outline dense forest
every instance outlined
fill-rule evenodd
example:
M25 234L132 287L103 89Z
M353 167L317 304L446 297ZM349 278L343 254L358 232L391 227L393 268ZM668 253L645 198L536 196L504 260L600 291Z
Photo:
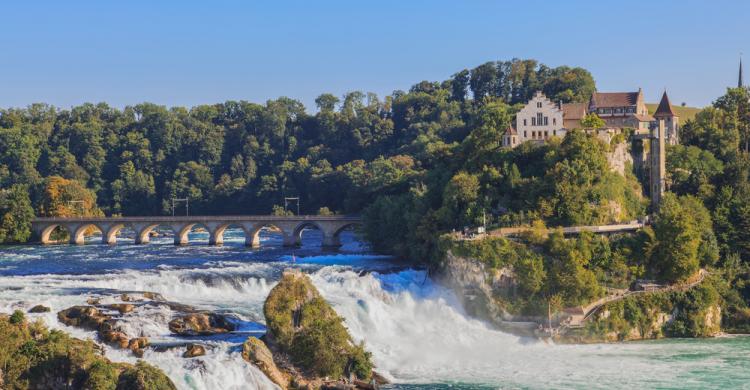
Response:
M316 98L317 112L311 115L299 101L284 97L261 104L234 101L190 108L171 108L145 103L119 110L104 104L85 104L65 111L43 104L0 110L0 212L3 216L0 239L5 242L24 241L28 236L28 219L32 213L41 216L66 216L86 214L128 215L155 215L172 213L172 198L189 198L191 214L242 214L278 212L285 196L299 196L302 213L326 212L359 213L380 196L403 193L416 185L449 179L457 159L475 154L473 148L482 148L485 153L498 148L502 131L508 126L515 109L538 89L561 101L585 101L595 88L592 76L582 68L550 68L529 59L487 63L472 70L462 70L445 82L419 82L407 92L397 91L381 100L373 94L352 91L341 98L325 93ZM445 179L428 177L435 174L446 175Z
M629 221L650 212L641 184L648 179L635 176L630 165L624 175L611 170L606 157L616 142L638 147L625 137L614 138L610 144L576 129L543 145L527 143L514 149L501 149L502 135L517 111L539 89L554 101L586 102L595 88L594 78L585 69L564 67L550 68L532 59L490 62L456 73L444 82L423 81L381 99L374 95L354 91L341 97L323 93L315 100L317 112L311 113L298 101L284 97L261 104L239 101L185 108L169 108L147 103L116 109L102 103L81 105L66 111L43 104L0 110L0 243L22 242L30 238L29 220L35 216L111 215L148 215L172 213L172 198L189 198L192 214L256 214L283 213L283 197L299 196L302 213L359 213L365 218L364 233L375 249L428 263L441 257L441 234L477 224L554 226ZM723 299L734 302L731 315L749 318L750 276L750 94L742 87L728 92L681 126L681 145L669 147L667 157L669 193L650 226L633 235L610 238L584 236L571 240L555 235L529 239L530 250L516 247L504 261L514 261L522 274L530 309L555 295L562 304L577 304L601 295L603 287L623 287L639 276L668 281L685 280L703 267L720 270ZM507 243L488 243L477 254L496 262L489 254L508 253Z

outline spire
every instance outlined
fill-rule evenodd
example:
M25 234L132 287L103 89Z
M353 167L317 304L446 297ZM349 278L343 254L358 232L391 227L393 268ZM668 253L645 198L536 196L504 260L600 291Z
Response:
M671 106L667 93L665 88L665 90L658 106L654 114L654 117L667 117L671 116L672 117L676 116Z
M739 71L738 84L738 88L742 88L744 86L743 79L742 57L740 54Z

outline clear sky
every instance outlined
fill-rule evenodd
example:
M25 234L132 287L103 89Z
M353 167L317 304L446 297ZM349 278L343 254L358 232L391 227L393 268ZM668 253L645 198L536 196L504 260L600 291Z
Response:
M666 86L674 104L706 105L736 83L739 52L746 52L746 80L750 81L750 1L473 1L469 0L437 1L400 0L390 1L161 1L151 0L103 1L21 1L0 3L0 107L18 107L41 101L65 108L85 102L104 101L118 107L146 101L167 105L192 105L242 99L260 103L283 95L300 99L314 112L313 98L325 91L340 95L353 90L371 91L383 96L397 89L405 90L420 80L443 81L460 69L473 67L487 61L531 57L551 66L566 65L583 67L591 71L601 92L644 89L647 101L656 101Z

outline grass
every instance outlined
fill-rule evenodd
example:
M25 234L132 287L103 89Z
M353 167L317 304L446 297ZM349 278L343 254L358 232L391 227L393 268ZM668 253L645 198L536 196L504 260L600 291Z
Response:
M672 105L672 109L679 118L680 123L685 123L688 119L693 119L698 112L702 110L702 108L690 107L685 106L685 107L677 105ZM645 103L651 115L655 112L658 106L658 103Z

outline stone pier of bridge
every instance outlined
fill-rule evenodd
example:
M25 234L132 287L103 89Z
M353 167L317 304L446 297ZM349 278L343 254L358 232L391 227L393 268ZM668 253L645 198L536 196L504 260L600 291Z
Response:
M275 229L283 236L283 245L289 247L300 246L302 231L307 228L318 229L322 235L322 246L328 248L336 248L340 246L340 232L354 226L361 225L361 219L357 216L330 216L304 215L300 216L193 216L112 217L35 218L32 222L32 230L38 243L45 244L53 243L51 235L54 230L59 227L68 231L70 244L83 245L87 236L93 230L99 230L102 235L102 243L113 245L117 243L117 235L125 227L131 228L135 233L135 244L148 244L152 231L158 227L169 227L174 234L174 245L185 245L189 243L188 233L196 226L204 227L209 234L209 245L223 245L224 233L230 227L240 228L244 232L246 245L252 247L260 246L259 232L265 227Z

